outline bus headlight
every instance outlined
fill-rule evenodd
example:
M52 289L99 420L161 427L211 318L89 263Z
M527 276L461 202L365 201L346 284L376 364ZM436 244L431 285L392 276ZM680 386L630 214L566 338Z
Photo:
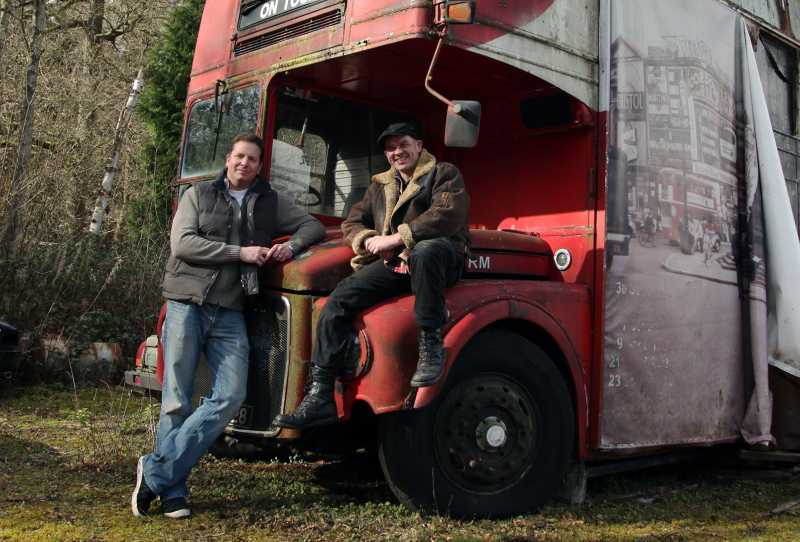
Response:
M555 252L554 257L554 261L556 266L558 270L563 272L569 268L571 264L572 260L571 254L568 249L561 248Z

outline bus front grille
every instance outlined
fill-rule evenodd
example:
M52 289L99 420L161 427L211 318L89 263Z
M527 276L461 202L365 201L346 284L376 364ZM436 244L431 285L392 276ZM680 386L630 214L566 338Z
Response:
M269 432L272 419L283 410L289 357L289 327L291 319L291 309L288 299L281 297L262 299L259 306L245 310L250 348L247 393L244 405L228 425L232 428L265 432ZM201 357L195 379L195 390L193 402L196 407L211 396L212 375L204 357Z

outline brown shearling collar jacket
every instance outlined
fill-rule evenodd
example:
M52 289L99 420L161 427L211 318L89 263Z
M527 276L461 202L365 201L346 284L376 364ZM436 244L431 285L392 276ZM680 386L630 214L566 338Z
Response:
M374 176L362 200L351 208L349 215L342 225L345 240L353 249L356 255L350 263L355 270L378 257L365 251L364 242L371 236L399 233L407 250L412 250L417 243L423 240L441 237L451 238L465 254L469 246L468 217L470 200L459 171L453 164L437 161L433 155L423 149L411 179L402 193L398 194L395 167Z

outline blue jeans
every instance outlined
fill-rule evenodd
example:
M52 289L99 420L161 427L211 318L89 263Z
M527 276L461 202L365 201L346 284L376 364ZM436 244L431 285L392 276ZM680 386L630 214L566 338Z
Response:
M161 410L154 453L144 456L144 479L148 487L163 499L188 496L186 481L191 470L221 433L226 425L237 413L246 395L249 346L243 313L217 306L168 301L166 318L163 326L161 339L164 361ZM211 395L193 412L191 402L194 391L194 380L200 353L205 355L212 378Z

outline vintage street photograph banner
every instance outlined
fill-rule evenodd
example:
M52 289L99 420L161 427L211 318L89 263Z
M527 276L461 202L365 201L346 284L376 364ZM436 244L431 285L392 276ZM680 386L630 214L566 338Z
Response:
M607 219L604 372L601 437L602 447L640 447L737 438L746 407L745 376L742 361L742 315L736 263L739 192L742 136L737 131L737 19L735 13L714 1L680 0L617 0L612 2Z

